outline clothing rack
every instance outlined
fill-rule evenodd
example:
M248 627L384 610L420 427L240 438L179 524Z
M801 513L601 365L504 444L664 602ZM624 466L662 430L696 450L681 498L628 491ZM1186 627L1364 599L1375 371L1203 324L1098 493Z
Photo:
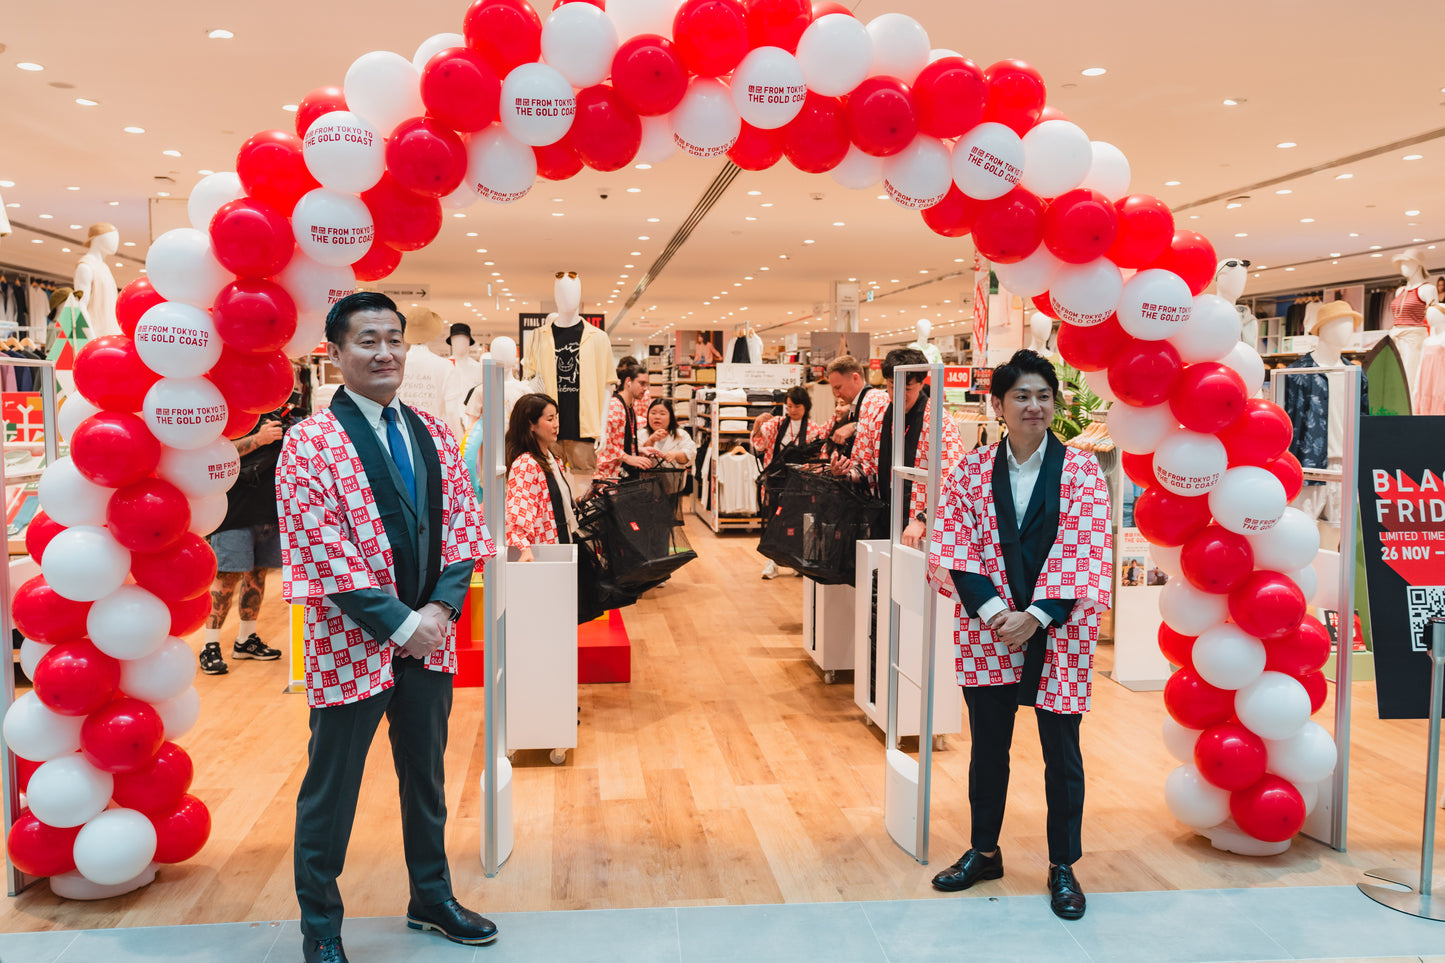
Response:
M56 275L0 263L0 335L15 334L22 337L29 337L44 349L49 342L49 298L56 290L70 287L70 281ZM31 297L31 288L36 288L44 294L40 301ZM17 329L12 332L8 323L13 319Z

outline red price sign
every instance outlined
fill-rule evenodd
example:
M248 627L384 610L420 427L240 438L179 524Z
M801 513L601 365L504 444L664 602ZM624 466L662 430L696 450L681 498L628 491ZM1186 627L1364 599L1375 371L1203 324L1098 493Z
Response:
M966 366L946 366L944 370L944 389L954 389L967 391L972 390L972 369Z

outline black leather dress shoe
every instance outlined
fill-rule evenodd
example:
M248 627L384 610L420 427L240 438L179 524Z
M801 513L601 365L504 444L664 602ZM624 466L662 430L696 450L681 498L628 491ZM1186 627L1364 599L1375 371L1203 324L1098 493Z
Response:
M498 932L493 922L478 914L461 906L456 899L452 898L442 903L421 907L413 902L408 906L407 925L411 929L436 931L451 941L468 945L480 945L490 943L496 939Z
M976 849L971 848L951 867L937 874L932 881L934 888L947 892L955 892L965 890L981 880L994 880L1004 876L1001 849L996 851L992 856L985 856Z
M322 940L303 939L303 957L304 963L349 963L343 948L340 936Z
M1078 920L1085 914L1086 902L1085 895L1078 883L1069 864L1051 867L1049 876L1050 906L1055 915L1064 920Z

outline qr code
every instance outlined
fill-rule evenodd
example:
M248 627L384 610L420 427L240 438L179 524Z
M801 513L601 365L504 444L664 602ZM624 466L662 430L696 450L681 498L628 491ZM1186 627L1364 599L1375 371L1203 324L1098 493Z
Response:
M1413 652L1429 652L1429 640L1424 637L1431 617L1445 617L1445 586L1408 586L1407 591L1407 598L1411 646Z

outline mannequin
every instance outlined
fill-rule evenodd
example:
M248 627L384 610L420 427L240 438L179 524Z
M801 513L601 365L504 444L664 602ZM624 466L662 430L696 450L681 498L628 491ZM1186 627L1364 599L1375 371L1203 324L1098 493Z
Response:
M465 412L467 397L473 388L480 383L482 375L481 363L471 357L472 337L470 327L463 323L455 323L450 326L448 341L453 372L447 384L447 407L457 422L451 426L458 438L463 438L470 423Z
M1430 333L1424 342L1420 366L1414 388L1412 410L1419 415L1445 415L1445 306L1438 302L1427 307L1426 317Z
M1249 306L1237 304L1247 283L1250 261L1246 259L1230 258L1219 261L1214 279L1216 294L1235 306L1241 322L1240 341L1258 350L1258 335L1259 323Z
M744 329L730 339L720 359L724 362L757 364L762 362L763 346L761 338L749 327Z
M1041 312L1037 312L1030 318L1029 327L1031 340L1030 349L1045 357L1051 354L1048 343L1053 333L1053 322L1049 317ZM923 324L927 322L919 322Z
M1415 386L1420 366L1422 347L1429 331L1425 317L1426 308L1438 300L1438 287L1427 277L1421 252L1416 248L1410 248L1393 256L1392 261L1405 279L1405 284L1399 288L1390 306L1394 323L1390 333L1399 350L1409 384Z
M458 422L448 414L447 387L453 372L451 364L434 353L427 345L441 338L444 331L443 320L428 308L420 308L408 316L403 339L411 347L407 351L403 379L398 394L403 403L419 410L425 411L443 420L456 431Z
M916 341L910 346L916 349L922 351L930 363L942 363L942 354L940 349L930 342L932 325L928 319L919 319L916 323ZM1044 339L1047 340L1047 332Z
M554 453L568 466L576 498L589 489L596 469L596 450L602 440L608 381L614 368L610 343L604 332L581 319L581 281L576 272L557 271L554 288L557 313L534 333L524 357L524 380L534 381L534 389L549 395L558 401L560 426Z
M86 252L78 262L74 278L74 288L82 309L89 321L91 338L121 333L116 316L117 286L106 258L116 255L120 243L118 230L110 223L99 222L89 227Z

